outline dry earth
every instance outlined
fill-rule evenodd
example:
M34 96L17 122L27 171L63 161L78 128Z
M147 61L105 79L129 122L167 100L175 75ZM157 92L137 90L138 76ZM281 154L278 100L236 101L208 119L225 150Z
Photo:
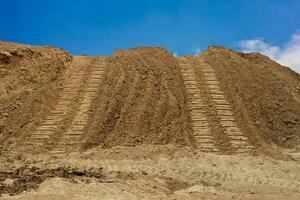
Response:
M245 54L220 47L210 47L199 56L175 58L166 49L145 47L117 51L110 57L90 57L84 56L74 57L61 49L50 47L40 47L0 42L0 160L0 199L257 199L300 199L300 75L278 64L266 57L257 53Z
M292 160L276 160L263 156L255 157L248 155L220 155L197 152L190 148L180 148L174 145L154 146L142 145L135 147L116 147L106 150L96 149L83 153L72 153L66 156L36 155L29 155L16 158L12 157L1 165L2 172L7 171L13 172L18 171L17 175L6 176L5 182L17 192L21 193L15 196L9 197L4 196L2 199L73 199L180 199L281 199L300 199L300 162ZM27 182L19 189L22 180ZM20 192L27 186L27 192ZM6 186L7 191L10 187Z

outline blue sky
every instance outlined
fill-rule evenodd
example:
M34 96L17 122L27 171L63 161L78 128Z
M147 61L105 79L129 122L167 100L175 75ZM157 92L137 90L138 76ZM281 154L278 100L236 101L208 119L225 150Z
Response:
M113 0L107 1L97 0L50 0L46 1L36 0L0 0L0 40L29 44L57 46L63 48L76 55L82 54L95 55L109 55L117 48L124 49L139 46L161 46L179 55L195 53L204 49L209 45L220 45L235 49L240 49L239 41L259 39L273 46L281 48L290 41L292 36L300 29L300 0L294 0L185 0Z

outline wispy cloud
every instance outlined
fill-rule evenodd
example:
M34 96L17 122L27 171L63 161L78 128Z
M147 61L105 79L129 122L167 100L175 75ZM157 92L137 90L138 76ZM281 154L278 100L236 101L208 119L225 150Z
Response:
M191 51L194 57L195 56L196 56L200 54L201 53L201 49L199 47L195 47L191 49Z
M258 38L247 40L243 40L239 42L238 43L238 44L240 48L243 52L259 52L266 55L275 60L281 64L290 67L299 73L300 73L300 32L296 32L291 38L290 41L285 44L282 46L276 46L265 42L263 38Z

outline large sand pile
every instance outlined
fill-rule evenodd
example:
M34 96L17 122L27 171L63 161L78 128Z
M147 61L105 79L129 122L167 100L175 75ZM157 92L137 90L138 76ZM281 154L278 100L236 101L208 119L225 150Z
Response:
M87 146L91 146L99 145L109 147L116 145L160 144L174 143L181 144L189 144L189 126L187 122L188 118L185 102L183 84L176 59L168 52L161 48L137 48L124 51L117 51L113 56L109 58L109 64L98 97L95 107L93 120L87 134Z
M211 47L204 51L200 56L215 69L221 83L221 86L235 111L240 116L239 121L247 132L249 136L253 136L253 142L257 142L258 137L263 138L266 143L272 143L284 147L299 147L300 142L300 75L288 68L284 67L264 56L258 53L245 54L226 49L222 47Z
M71 60L71 56L63 50L61 49L50 47L39 47L9 43L5 42L0 42L0 127L0 146L5 145L21 134L25 133L25 129L31 126L53 106L53 102L57 98L59 91L59 79L65 68L65 64Z
M80 140L80 146L85 149L97 146L108 147L119 145L133 146L143 144L165 144L172 143L182 146L197 146L196 141L192 133L191 119L188 107L187 96L178 59L174 57L167 51L161 48L142 47L126 50L118 50L110 57L106 58L106 65L96 97L92 102L88 119L83 136ZM218 47L211 47L198 57L187 57L191 62L200 85L204 83L201 78L202 73L197 64L200 58L208 63L214 69L222 90L230 105L237 123L249 141L252 146L267 149L273 144L283 147L297 147L299 143L300 125L299 121L300 111L300 97L299 74L292 71L259 54L245 54ZM62 78L68 80L68 71L74 71L77 65L86 74L82 80L84 86L94 65L98 65L97 58L81 58L72 64L70 55L61 49L49 47L38 47L0 42L1 65L0 72L1 79L0 86L2 92L0 98L0 139L2 147L9 144L18 145L18 141L23 141L38 127L42 120L53 110L62 90ZM208 118L221 152L226 153L231 152L230 145L217 124L218 116L210 111L214 105L210 104L210 98L203 89L202 94L207 103L203 105L207 111ZM60 131L68 130L74 116L69 115ZM74 115L80 104L72 108ZM52 140L59 141L59 133ZM82 97L82 93L78 97L78 102Z
M85 56L73 57L61 49L49 47L40 47L0 42L0 199L7 199L148 199L299 199L299 168L300 155L299 151L300 125L300 75L259 54L245 54L219 47L210 47L198 57L175 58L166 49L146 47L116 51L111 57L89 57Z

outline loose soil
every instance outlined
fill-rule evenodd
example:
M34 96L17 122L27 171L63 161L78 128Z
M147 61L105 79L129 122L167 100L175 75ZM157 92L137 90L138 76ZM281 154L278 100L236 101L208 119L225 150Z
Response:
M2 198L7 200L18 199L44 200L53 199L63 200L68 199L124 199L128 200L135 199L188 199L192 200L205 199L273 199L277 200L286 199L299 199L300 195L300 162L291 160L276 160L264 156L256 157L249 155L219 155L199 152L195 153L192 148L169 145L140 145L135 147L115 147L108 149L98 148L82 153L74 153L55 156L47 154L43 155L23 155L18 159L14 156L2 158L1 169L3 177L0 181L0 185L2 189ZM26 166L20 176L8 175L4 172L18 172L25 164ZM40 185L40 180L34 177L40 177L43 181ZM22 180L28 180L27 184L23 184ZM14 187L7 187L8 182ZM89 171L96 171L95 175ZM34 172L30 175L32 168Z
M109 63L103 79L103 83L99 91L98 97L94 106L93 116L94 116L86 135L86 144L85 148L95 147L100 145L104 147L111 147L117 145L127 145L131 146L143 144L163 144L174 143L184 145L189 145L190 140L187 110L185 103L183 84L176 59L166 50L159 48L137 48L124 51L119 51L109 58Z
M15 144L15 140L17 137L21 137L29 131L36 127L37 121L44 116L52 109L59 94L60 88L60 80L68 62L72 60L72 56L61 49L50 47L40 47L1 42L0 43L0 100L0 149L6 149L10 144Z
M253 138L253 142L259 143L258 138L262 138L268 144L274 144L282 147L299 148L300 140L300 75L288 68L284 67L264 56L258 53L245 54L226 49L222 47L210 47L199 56L203 59L215 69L222 87L236 114L240 123L244 128L250 138Z
M1 199L172 199L300 199L300 176L300 75L258 53L245 54L220 47L210 47L197 57L176 58L167 50L157 47L142 47L125 50L116 50L112 56L104 57L73 56L61 49L53 47L42 47L0 42L0 191ZM199 141L204 145L208 135L201 135L201 127L209 124L213 141L209 140L209 144L216 144L217 151L200 152ZM227 105L225 115L229 120L225 124L221 123L219 111L215 102ZM187 76L183 78L182 59L192 69ZM238 145L245 144L243 148L251 147L249 151L240 151L232 145L235 141ZM214 100L210 92L216 88L222 100ZM208 76L216 77L218 86L208 84ZM237 132L224 131L224 127L229 125L241 135L229 135ZM215 75L205 75L203 70L212 70ZM211 67L202 70L203 61ZM205 113L199 116L191 108ZM187 83L192 83L189 92ZM198 130L199 135L195 135L194 130Z

